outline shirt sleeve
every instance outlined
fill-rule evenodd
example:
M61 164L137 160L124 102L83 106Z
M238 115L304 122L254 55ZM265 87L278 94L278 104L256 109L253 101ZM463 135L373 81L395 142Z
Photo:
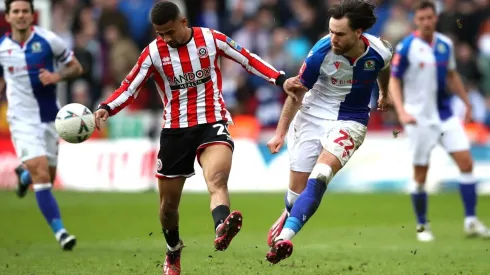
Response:
M116 114L134 101L138 94L138 93L152 74L154 69L149 52L148 46L142 52L136 64L123 81L118 89L114 91L112 95L98 106L108 111L111 116Z
M392 59L391 64L391 75L395 77L400 79L404 77L405 72L409 65L408 56L409 44L405 44L402 42L397 45L397 46L395 50L395 53Z
M330 37L328 36L323 38L316 43L310 51L303 63L302 67L301 67L299 72L300 80L308 89L311 89L317 81L321 71L321 66L327 54L331 48Z
M68 48L67 44L57 35L53 33L51 33L49 41L52 49L55 60L60 63L65 64L69 63L73 58L73 52L72 50Z

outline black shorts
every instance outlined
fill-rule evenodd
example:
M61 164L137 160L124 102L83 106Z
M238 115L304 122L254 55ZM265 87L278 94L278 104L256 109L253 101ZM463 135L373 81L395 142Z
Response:
M190 177L195 174L194 167L194 163L197 156L199 162L199 156L202 150L210 145L219 144L228 145L233 152L234 147L234 143L228 131L226 122L220 121L215 123L203 124L187 128L168 129L166 128L162 129L160 139L160 149L158 155L156 177L161 178Z

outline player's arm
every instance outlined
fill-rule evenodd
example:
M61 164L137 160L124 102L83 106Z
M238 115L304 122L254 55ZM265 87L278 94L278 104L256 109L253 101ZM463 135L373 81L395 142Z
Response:
M378 76L378 83L380 91L381 96L384 98L388 98L388 86L390 78L390 73L391 71L390 66L390 62L392 59L393 53L393 49L391 45L387 40L381 39L381 41L388 51L388 55L384 58L385 64Z
M279 71L256 55L250 52L236 43L236 42L224 34L217 31L213 31L213 35L214 35L219 54L236 62L242 65L242 66L246 71L262 78L280 87L284 87L287 77L284 72ZM302 87L293 86L299 89Z
M415 123L415 119L406 112L403 105L402 86L402 79L407 69L409 64L407 54L409 49L403 48L402 44L397 46L396 52L392 58L391 67L391 75L389 79L388 89L388 93L393 103L396 112L399 118L401 124L411 124Z
M80 63L74 55L72 51L68 48L65 42L59 37L53 33L48 34L50 46L53 52L54 58L57 63L65 65L57 72L51 72L45 69L40 69L39 78L44 85L50 85L55 84L62 81L75 78L79 76L83 73L83 69Z
M378 79L378 83L380 91L380 93L383 97L384 98L388 98L389 85L391 74L390 65L379 72Z
M5 79L3 77L3 68L0 63L0 93L2 92L5 86Z
M456 70L453 69L448 71L447 80L448 85L454 92L457 95L461 98L468 108L469 105L471 107L470 101L467 93L461 78L459 74Z
M67 63L66 62L65 67L58 71L57 74L59 74L60 78L61 81L75 78L79 76L83 73L83 69L80 63L77 58L73 56L71 60Z
M454 52L454 47L451 43L450 48L450 58L448 64L447 84L454 93L461 98L464 103L466 107L466 111L465 120L468 123L471 118L472 108L467 92L460 76L456 69L456 62Z
M5 84L5 79L3 77L3 68L1 64L0 65L0 99L4 96L3 94L5 86L6 82Z
M275 133L274 137L269 141L267 145L271 153L277 153L283 145L285 140L285 137L288 131L290 125L294 117L298 111L301 106L303 98L307 90L302 90L298 90L297 93L298 99L294 99L291 95L287 97L281 113ZM299 78L298 76L294 78Z
M4 97L3 96L3 92L5 87L5 81L3 77L0 77L0 98Z
M301 106L303 98L306 92L307 91L299 91L298 94L298 99L300 100L295 100L290 96L287 97L283 107L282 110L277 127L276 128L276 135L283 137L285 136L289 128L289 125Z
M96 125L97 129L100 129L100 119L105 120L110 116L112 116L116 114L134 101L141 89L152 74L154 70L148 47L146 47L140 55L136 64L122 82L119 88L115 90L111 96L100 104L96 112L95 111Z

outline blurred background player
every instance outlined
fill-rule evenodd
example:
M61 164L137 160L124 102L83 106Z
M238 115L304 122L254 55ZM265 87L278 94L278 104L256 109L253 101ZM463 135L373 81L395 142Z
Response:
M456 66L453 43L449 37L435 31L437 20L436 9L434 3L430 1L421 1L414 8L414 22L417 27L416 31L403 39L397 46L392 65L393 69L389 87L400 123L404 126L411 147L414 167L412 198L413 207L417 220L417 239L424 242L433 241L434 237L429 226L427 216L427 197L425 186L431 153L433 148L439 143L448 152L456 163L461 173L459 189L465 210L464 231L469 235L479 235L490 238L490 230L476 218L476 180L472 174L473 166L473 161L469 150L470 144L460 119L453 115L450 104L451 96L447 93L446 86L460 97L466 106L466 113L465 120L470 122L472 109L466 90L457 71Z
M392 54L391 44L364 32L375 24L374 5L362 0L344 0L330 8L329 34L317 42L308 55L300 71L299 79L309 90L308 94L300 93L300 99L304 97L302 101L295 101L290 97L286 100L275 135L268 144L270 151L275 154L283 145L287 132L290 161L290 179L289 188L285 199L286 209L270 230L268 237L269 251L266 257L269 262L275 264L291 255L294 246L290 240L297 234L318 208L329 183L337 172L344 166L363 142L366 134L370 110L369 106L371 94L378 79L380 91L378 102L379 110L384 111L387 104L388 83L390 74L389 66Z
M52 32L33 25L34 9L32 0L5 0L6 18L11 27L11 33L6 33L0 40L0 63L3 68L3 78L1 82L6 84L6 91L8 102L8 108L7 115L12 139L17 155L22 161L25 168L21 165L16 170L19 180L16 192L19 197L24 197L31 182L35 192L38 205L46 220L52 229L58 242L64 250L71 250L76 242L75 237L68 234L63 224L57 203L51 191L56 173L58 146L58 135L55 129L54 123L56 115L59 109L56 93L56 83L71 78L79 76L82 72L82 67L62 40ZM63 69L56 71L58 63L65 64Z
M232 123L232 119L225 106L221 92L222 80L218 59L224 57L231 59L240 64L248 71L282 87L287 77L222 33L210 29L187 26L187 20L173 2L162 1L156 4L151 11L151 19L158 38L148 45L141 54L137 63L118 89L105 101L101 104L95 114L97 126L100 130L100 119L104 120L120 111L135 99L141 87L150 76L154 77L164 104L163 118L164 122L161 132L156 174L160 193L160 219L168 250L163 270L164 274L181 274L180 258L183 244L178 231L179 216L178 209L185 181L194 174L194 164L196 157L203 170L204 177L211 197L211 209L216 236L214 243L216 250L226 250L235 235L239 232L242 225L242 214L238 211L230 212L230 201L227 186L227 182L231 167L234 144L228 131L227 125ZM289 81L287 92L294 94L294 89L303 87L299 81Z

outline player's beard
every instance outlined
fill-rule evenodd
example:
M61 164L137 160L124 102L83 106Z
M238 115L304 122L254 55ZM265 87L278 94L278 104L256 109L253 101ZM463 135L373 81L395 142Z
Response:
M353 41L347 44L342 47L338 48L332 48L333 52L338 55L343 55L350 51L354 48L356 44L355 41Z

